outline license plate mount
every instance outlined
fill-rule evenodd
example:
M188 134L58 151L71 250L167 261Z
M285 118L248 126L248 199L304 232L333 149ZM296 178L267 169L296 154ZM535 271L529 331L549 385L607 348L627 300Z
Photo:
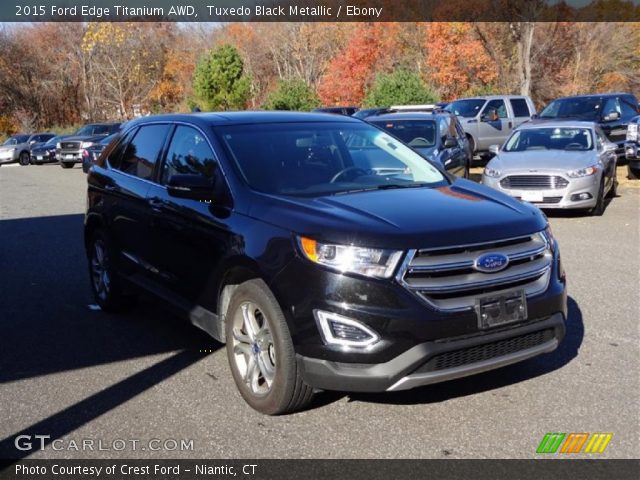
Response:
M540 192L522 192L521 199L524 201L534 203L542 203L544 198L542 193Z
M476 300L476 305L475 307L478 319L478 324L480 329L488 329L512 323L523 321L527 319L527 307L526 296L524 290L519 290L497 295L482 297Z

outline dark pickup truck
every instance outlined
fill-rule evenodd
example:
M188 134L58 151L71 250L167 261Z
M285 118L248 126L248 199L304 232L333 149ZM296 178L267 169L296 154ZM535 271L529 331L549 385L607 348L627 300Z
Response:
M56 145L56 157L62 168L71 168L77 163L83 163L83 151L90 147L95 143L99 142L107 136L116 133L121 127L121 123L101 123L99 124L89 124L84 126L72 135L65 138Z

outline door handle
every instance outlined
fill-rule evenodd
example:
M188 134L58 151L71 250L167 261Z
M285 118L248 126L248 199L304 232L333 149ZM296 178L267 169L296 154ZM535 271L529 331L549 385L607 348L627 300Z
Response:
M110 192L116 191L117 189L118 188L114 185L110 184L106 184L104 187L104 190Z
M512 122L510 120L508 123L508 126L511 130L512 126Z
M162 200L157 198L153 198L148 200L148 203L151 209L157 212L160 212L165 204L166 203Z

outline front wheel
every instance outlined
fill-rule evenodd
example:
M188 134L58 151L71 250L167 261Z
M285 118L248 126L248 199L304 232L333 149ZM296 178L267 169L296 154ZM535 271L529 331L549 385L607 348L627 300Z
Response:
M74 167L74 165L73 163L69 163L61 162L60 164L62 168L66 169L70 169Z
M293 344L283 312L272 293L264 282L255 278L238 286L232 297L226 317L226 349L232 375L237 387L245 401L254 409L264 414L273 415L291 413L302 409L308 405L313 395L313 389L305 384L298 369Z
M605 210L605 205L604 182L604 178L602 178L600 183L596 205L592 208L590 212L592 216L602 216Z
M30 161L30 157L29 153L25 152L22 152L19 157L19 163L21 166L25 166L29 165Z

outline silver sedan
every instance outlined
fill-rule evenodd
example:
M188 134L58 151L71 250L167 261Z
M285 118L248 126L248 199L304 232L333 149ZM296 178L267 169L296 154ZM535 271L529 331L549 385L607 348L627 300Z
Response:
M518 199L532 203L544 209L559 208L589 210L592 215L603 215L605 208L605 199L607 195L615 196L617 187L616 170L616 145L610 142L600 127L590 122L572 121L533 121L522 125L512 133L502 148L496 145L489 147L496 156L487 164L482 177L482 183Z

